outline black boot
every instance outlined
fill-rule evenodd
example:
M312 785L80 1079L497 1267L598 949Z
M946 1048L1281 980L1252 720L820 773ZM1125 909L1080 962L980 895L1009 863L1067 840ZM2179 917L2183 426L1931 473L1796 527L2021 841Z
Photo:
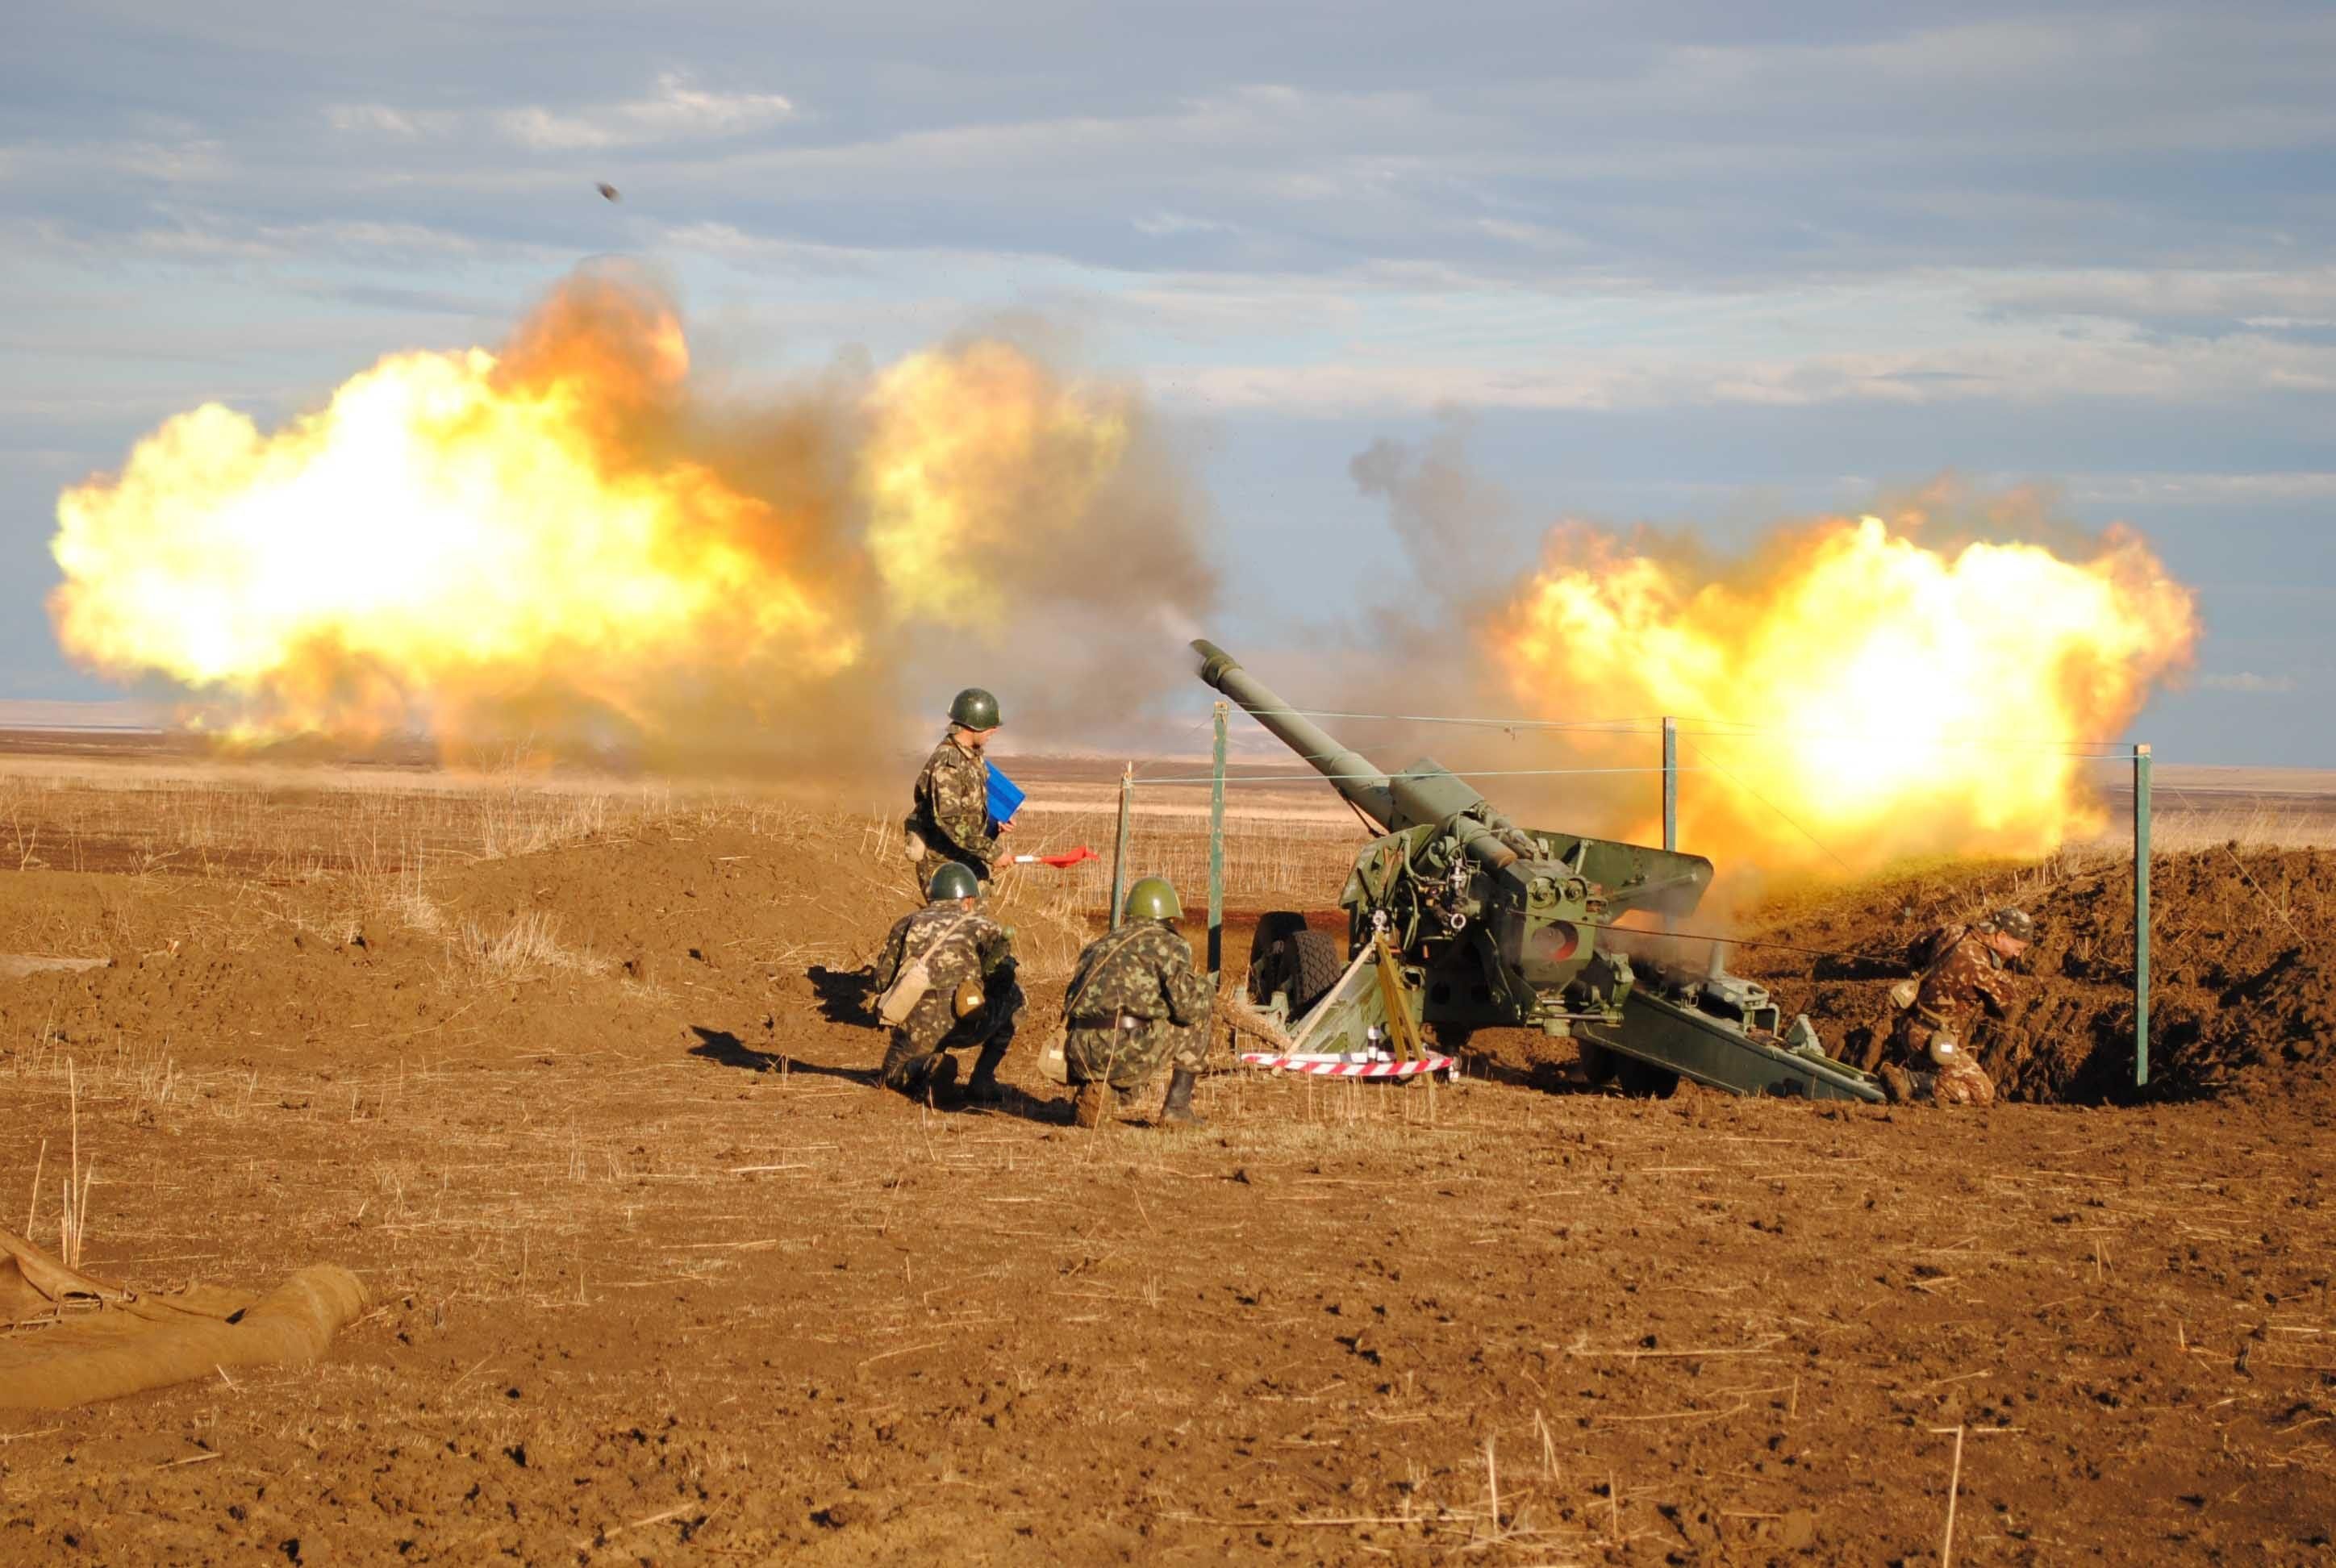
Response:
M958 1062L949 1052L935 1052L924 1077L922 1098L937 1108L951 1108L963 1103L957 1084Z
M993 1042L984 1047L978 1058L966 1088L966 1099L974 1104L993 1105L1002 1102L1004 1093L996 1079L996 1072L1007 1050L1007 1042Z
M1887 1099L1893 1104L1915 1104L1935 1101L1937 1075L1931 1072L1910 1069L1894 1063L1883 1063L1877 1070L1876 1076L1882 1079Z
M881 1086L913 1098L920 1096L932 1053L910 1041L904 1033L896 1033L879 1072L879 1081Z
M1196 1126L1205 1125L1205 1120L1192 1109L1191 1099L1195 1082L1195 1076L1191 1070L1179 1067L1173 1070L1161 1117L1163 1124Z

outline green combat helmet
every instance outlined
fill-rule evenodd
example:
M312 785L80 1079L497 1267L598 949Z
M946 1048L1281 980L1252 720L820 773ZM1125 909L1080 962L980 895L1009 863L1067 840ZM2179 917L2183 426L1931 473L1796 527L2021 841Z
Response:
M2036 938L2036 925L2031 916L2024 911L2015 908L2007 908L1993 914L1990 921L1995 930L2021 943L2032 943Z
M928 884L929 900L937 902L978 897L980 890L975 873L963 864L952 861L943 864L935 871Z
M1128 889L1124 906L1124 918L1130 921L1140 920L1170 920L1182 919L1183 911L1178 896L1171 882L1163 878L1147 876L1138 880Z
M955 696L948 712L950 721L969 730L985 731L998 727L1002 721L997 698L988 690L980 688L965 688Z

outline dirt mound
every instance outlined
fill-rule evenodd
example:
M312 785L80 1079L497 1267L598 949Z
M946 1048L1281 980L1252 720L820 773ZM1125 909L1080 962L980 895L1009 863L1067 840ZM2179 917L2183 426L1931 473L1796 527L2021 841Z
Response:
M458 1037L571 1054L609 1050L676 1031L710 993L760 1001L759 1019L790 990L808 996L809 964L856 965L908 901L904 891L881 886L866 859L832 835L673 823L524 856L448 867L425 878L329 879L278 889L214 881L44 871L0 908L0 945L75 952L110 960L101 969L30 975L0 987L0 1037L49 1053L177 1052L200 1039L252 1064L287 1056L318 1064L450 1048Z
M225 878L137 877L54 870L16 879L0 907L0 951L59 951L100 960L92 969L31 972L0 985L0 1061L19 1042L38 1057L133 1064L160 1076L198 1039L248 1067L289 1059L322 1067L479 1050L576 1058L627 1054L650 1039L695 1038L707 1050L778 1054L834 1036L838 1048L867 1053L875 1036L856 994L835 987L872 956L891 923L916 902L903 862L877 849L850 820L774 812L698 821L683 814L543 851L368 879L333 875L273 888ZM1015 929L1025 975L1041 1013L1085 933L1053 873L1004 885L992 906ZM782 1039L791 1018L812 1041Z
M2045 864L1930 868L1775 908L1758 937L1833 950L1822 959L1778 949L1739 948L1732 967L1767 981L1791 1011L1807 1011L1843 1057L1869 1066L1879 1057L1889 985L1907 972L1905 948L1922 930L2015 901L2037 916L2040 935L2026 963L2027 983L2006 1018L1981 1022L1971 1043L2010 1098L2093 1102L2135 1097L2131 865ZM2185 1097L2233 1088L2282 1095L2321 1092L2321 1075L2336 1058L2336 991L2329 978L2336 954L2336 852L2226 847L2156 857L2152 866L2151 1096Z

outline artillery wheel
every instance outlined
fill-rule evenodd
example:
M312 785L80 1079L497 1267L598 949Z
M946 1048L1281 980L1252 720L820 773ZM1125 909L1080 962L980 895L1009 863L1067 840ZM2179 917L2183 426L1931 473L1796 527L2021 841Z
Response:
M1276 987L1289 936L1309 929L1303 914L1280 910L1260 914L1251 940L1249 968L1249 994L1260 1006L1270 1000Z
M1619 1061L1618 1075L1621 1088L1628 1096L1669 1099L1676 1092L1680 1081L1679 1074L1633 1058L1623 1057Z
M1303 913L1287 911L1274 911L1260 914L1251 940L1251 969L1256 970L1261 959L1270 954L1292 933L1310 929Z
M1277 911L1261 916L1253 946L1250 972L1251 997L1262 1002L1278 991L1288 994L1292 1020L1301 1016L1333 988L1347 967L1333 936L1309 929L1302 915Z
M1594 1086L1602 1086L1613 1081L1617 1074L1621 1060L1616 1054L1591 1040L1581 1039L1578 1046L1579 1061L1587 1081Z

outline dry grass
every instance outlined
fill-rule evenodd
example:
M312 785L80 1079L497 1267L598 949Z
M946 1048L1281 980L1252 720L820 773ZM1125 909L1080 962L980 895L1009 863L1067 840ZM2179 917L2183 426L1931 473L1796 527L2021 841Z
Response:
M1334 901L1358 851L1369 838L1358 819L1329 812L1304 796L1277 796L1270 799L1229 801L1224 828L1224 872L1227 906L1240 910L1322 907ZM1196 910L1205 899L1210 852L1210 816L1207 791L1189 786L1139 786L1130 823L1129 876L1165 875ZM1097 906L1106 901L1117 825L1116 801L1087 792L1092 800L1072 799L1024 815L1015 849L1054 852L1085 843L1105 858L1085 869L1096 888Z
M275 881L305 881L330 876L389 874L412 864L524 854L619 832L629 822L672 813L676 797L667 785L623 785L608 779L507 773L470 774L384 770L216 766L199 769L90 761L75 765L14 758L0 762L0 859L19 868L210 875Z
M2226 845L2241 849L2336 847L2336 813L2301 809L2295 806L2226 803L2214 796L2190 797L2178 791L2153 791L2152 845L2156 852L2178 852ZM2127 826L2110 842L2122 839L2126 858L2130 858L2130 826Z
M40 933L55 950L128 951L199 934L216 945L239 946L273 923L314 930L332 944L366 928L411 931L445 943L450 985L551 971L595 973L606 961L563 941L549 915L472 917L440 885L452 867L665 830L724 829L777 838L856 842L861 890L889 901L906 893L910 881L892 811L852 814L744 788L633 783L511 766L484 773L0 758L0 869L75 868L215 884L228 894L190 915L187 930L159 932L141 880L127 883L80 928ZM1024 817L1011 847L1032 853L1089 845L1104 858L1065 871L1030 865L1002 873L992 901L1036 981L1064 976L1107 911L1117 810L1112 785L1076 782L1048 785ZM1280 908L1322 909L1334 901L1366 832L1326 791L1300 784L1232 794L1224 827L1225 907L1238 915ZM2290 793L2252 803L2226 790L2192 794L2177 786L2160 790L2156 842L2162 851L2336 842L2331 818ZM1131 821L1128 874L1170 877L1196 917L1205 906L1211 833L1206 787L1139 784ZM2059 885L2130 863L2127 841L2114 833L2008 871L2010 897L2037 899ZM771 962L851 962L867 955L806 951L766 954ZM1985 896L2006 896L1998 878Z
M745 788L636 783L513 765L485 773L15 758L0 759L0 867L190 874L277 885L338 881L359 890L352 913L387 911L418 930L435 930L423 881L432 869L624 836L650 823L706 823L781 834L840 825L840 817ZM1327 793L1300 786L1232 794L1223 837L1227 904L1237 911L1325 905L1332 901L1366 833ZM1024 815L1013 849L1046 852L1086 843L1105 858L1066 873L1032 867L1017 873L1046 896L1006 895L1036 922L1061 920L1066 889L1086 913L1105 909L1116 824L1116 791L1092 783L1050 786ZM2336 845L2336 810L2320 812L2305 795L2249 796L2165 785L2158 790L2154 842L2159 850ZM1139 783L1131 825L1129 874L1168 876L1196 907L1205 895L1209 854L1208 790ZM852 819L877 885L908 880L897 856L897 815L887 810ZM2061 873L2130 853L2122 823L2054 858Z
M586 950L579 951L566 947L558 940L558 917L546 911L529 911L515 918L500 932L490 932L472 920L464 920L457 951L489 977L505 979L550 969L586 974L603 973L609 966Z

